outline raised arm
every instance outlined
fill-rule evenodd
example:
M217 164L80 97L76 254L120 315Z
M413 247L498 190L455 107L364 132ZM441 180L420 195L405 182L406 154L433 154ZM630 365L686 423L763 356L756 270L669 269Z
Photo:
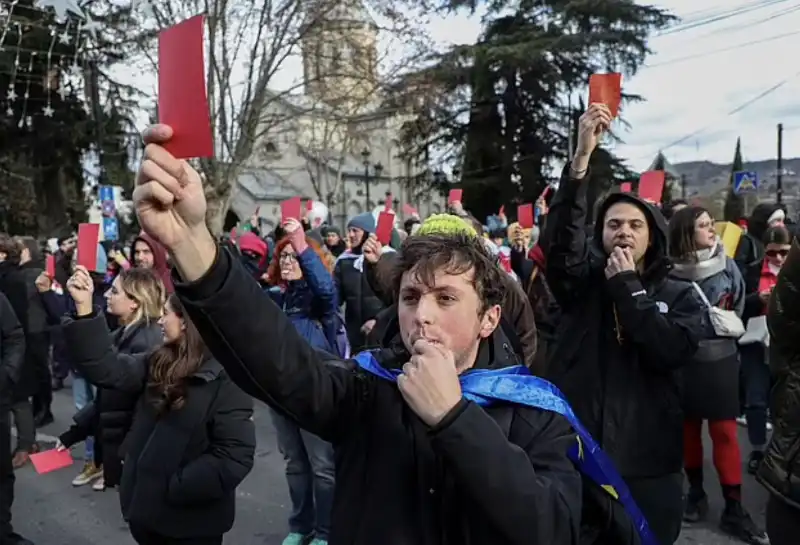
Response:
M138 393L144 389L147 377L147 353L131 354L124 354L117 351L113 344L104 315L100 311L83 317L66 317L62 323L65 342L73 364L88 381L97 386L123 391Z
M212 353L240 388L297 421L303 428L331 440L350 428L367 380L354 373L350 367L328 354L315 350L303 339L283 312L257 284L248 280L247 272L224 250L217 251L212 242L208 248L213 260L210 268L196 283L176 282L176 292L185 306L189 315Z

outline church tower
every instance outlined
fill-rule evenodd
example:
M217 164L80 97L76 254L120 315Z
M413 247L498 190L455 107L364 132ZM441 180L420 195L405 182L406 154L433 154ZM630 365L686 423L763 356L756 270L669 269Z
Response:
M376 93L379 81L377 70L377 47L378 27L360 0L311 0L305 14L306 20L301 31L305 92L308 96L334 106L341 107L352 113L364 108L377 98Z

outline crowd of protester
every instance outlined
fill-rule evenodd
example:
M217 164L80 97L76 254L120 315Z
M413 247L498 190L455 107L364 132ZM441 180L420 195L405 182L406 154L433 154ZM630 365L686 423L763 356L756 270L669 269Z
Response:
M36 428L52 423L52 391L71 385L75 407L73 422L59 436L58 450L83 444L84 465L71 484L116 491L132 536L139 544L219 544L235 522L235 491L254 465L253 398L267 403L283 457L291 506L284 545L454 543L671 545L683 527L710 516L702 437L705 422L711 439L713 464L724 500L719 529L746 544L792 544L800 515L800 377L799 373L800 251L787 211L777 203L760 203L746 220L736 248L725 248L710 211L689 202L651 203L632 193L613 192L597 203L588 203L589 158L611 117L605 106L593 104L582 117L576 153L557 186L535 202L537 225L529 229L499 214L482 223L455 201L447 213L397 222L389 245L377 241L378 211L354 215L342 231L326 222L329 211L319 202L301 218L287 218L273 230L257 215L220 238L211 237L204 225L205 202L199 175L160 147L171 131L158 125L144 134L149 144L133 198L143 231L124 248L98 244L95 271L77 265L75 234L57 239L54 275L45 273L40 245L32 238L0 236L0 451L12 453L0 468L0 542L11 545L31 543L11 530L14 473L37 451ZM759 527L742 504L742 471L752 473L770 491L766 529ZM743 461L737 427L746 425L750 455ZM12 451L8 431L12 418L18 434Z

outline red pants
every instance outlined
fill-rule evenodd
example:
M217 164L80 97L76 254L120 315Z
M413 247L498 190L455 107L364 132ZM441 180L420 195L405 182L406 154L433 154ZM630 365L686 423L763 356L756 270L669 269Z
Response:
M713 447L713 461L722 485L741 485L741 454L737 432L737 424L735 420L724 420L720 421L707 421ZM702 420L685 420L684 425L684 466L690 469L703 467Z

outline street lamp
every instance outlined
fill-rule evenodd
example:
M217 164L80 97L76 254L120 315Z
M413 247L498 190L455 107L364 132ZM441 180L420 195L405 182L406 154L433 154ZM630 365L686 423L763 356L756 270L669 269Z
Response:
M362 160L364 167L365 188L366 200L366 205L369 209L370 201L369 176L369 160L371 153L369 149L365 147L361 152Z

